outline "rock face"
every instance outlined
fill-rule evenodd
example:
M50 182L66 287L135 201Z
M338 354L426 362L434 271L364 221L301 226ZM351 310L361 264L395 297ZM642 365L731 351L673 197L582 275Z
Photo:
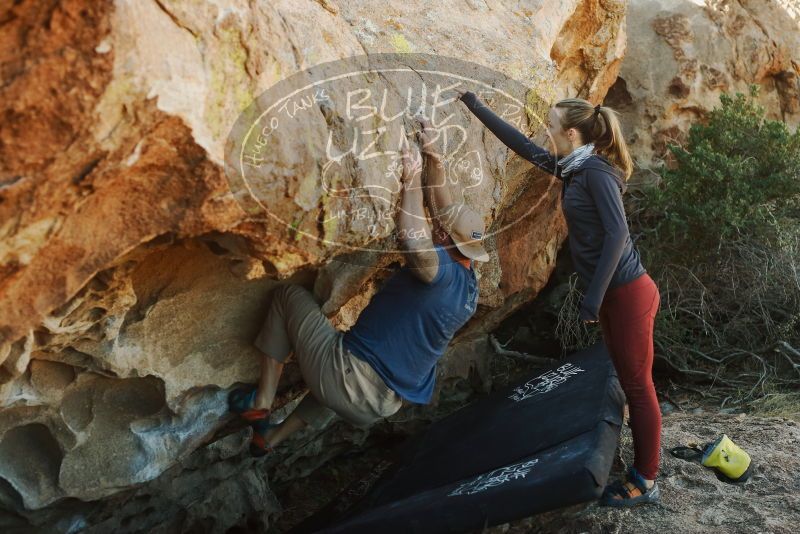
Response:
M691 123L703 119L707 111L720 105L719 96L722 92L749 94L747 84L757 84L760 89L757 101L765 108L768 118L783 121L795 128L800 122L800 3L796 0L712 0L704 2L664 0L634 0L628 3L628 56L604 102L623 112L623 127L638 164L645 168L672 161L666 143L680 144L685 138Z
M482 0L404 3L397 8L378 1L193 2L150 0L101 1L17 2L0 13L0 337L0 509L0 524L9 529L35 524L52 531L135 530L147 521L152 528L224 529L257 512L268 523L268 486L233 449L200 448L222 425L227 387L255 380L259 356L251 342L259 328L272 286L288 278L313 288L337 325L350 325L395 256L377 254L370 263L341 261L346 248L298 238L288 228L261 213L247 212L224 173L226 137L240 112L273 83L319 63L361 54L420 52L451 56L491 68L531 88L530 94L514 94L540 112L557 98L577 95L599 103L616 77L625 49L625 4L607 0L575 0L487 3ZM441 383L480 373L487 360L486 333L519 305L533 298L546 282L565 232L554 178L535 172L487 134L470 140L490 169L484 199L476 206L489 227L516 220L515 230L491 244L493 260L481 267L481 310L455 341L441 368ZM220 508L223 491L238 491L253 498L212 525L199 521ZM282 161L287 192L303 188L307 160ZM288 193L282 206L289 216L314 220L320 208ZM160 497L176 509L148 506L148 483L163 474ZM301 387L296 369L289 369L280 402L291 402ZM363 228L347 235L357 246L377 241ZM77 502L107 499L104 510ZM196 512L175 512L191 501ZM524 127L537 134L540 126L532 120ZM456 108L460 121L469 122L466 110ZM121 521L127 512L138 522Z

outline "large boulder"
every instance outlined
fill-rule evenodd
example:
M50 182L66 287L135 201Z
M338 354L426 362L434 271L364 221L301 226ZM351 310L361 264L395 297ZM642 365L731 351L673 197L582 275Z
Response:
M605 102L623 113L623 123L630 148L642 169L672 164L672 157L666 147L669 143L682 145L692 123L703 120L709 110L720 105L719 94L741 92L749 95L749 84L759 85L758 103L764 106L767 118L783 121L795 129L800 122L800 6L796 1L758 0L699 2L688 0L632 0L628 5L628 54Z
M537 118L556 98L578 95L599 103L616 77L625 49L625 3L607 0L570 0L490 4L481 1L404 2L401 9L376 0L354 2L318 1L231 2L51 0L15 3L0 15L0 329L0 499L10 525L18 525L23 515L36 524L59 518L55 530L71 531L106 519L69 515L69 505L105 498L153 480L167 470L183 482L170 497L179 503L193 500L202 486L180 468L198 460L198 447L219 429L227 388L238 381L255 381L260 354L251 345L269 302L269 289L285 278L311 286L335 322L344 329L356 317L396 253L377 254L355 262L342 257L351 249L314 239L298 239L292 229L261 212L249 212L225 172L226 139L240 113L274 83L314 65L357 55L417 52L448 56L489 68L529 89L511 96L530 105L521 126L535 134L541 131ZM492 135L472 135L469 140L489 169L481 193L471 200L490 227L515 226L491 242L492 261L481 266L481 309L455 341L440 370L442 380L483 374L488 356L486 333L544 286L566 233L555 180L512 155ZM315 160L296 140L285 139L281 177L288 193L278 207L292 220L315 220L322 208L312 202L315 184L306 180ZM348 228L348 245L384 244L393 230L390 224L378 240L364 228ZM290 368L279 404L290 402L300 393L299 378ZM246 467L227 460L209 480L236 479ZM482 131L461 105L453 107L460 121ZM232 511L218 528L226 528L241 518ZM264 479L242 481L268 493ZM218 509L217 492L205 501L209 510ZM360 172L356 165L343 173L351 180ZM212 463L220 458L212 449L203 458Z

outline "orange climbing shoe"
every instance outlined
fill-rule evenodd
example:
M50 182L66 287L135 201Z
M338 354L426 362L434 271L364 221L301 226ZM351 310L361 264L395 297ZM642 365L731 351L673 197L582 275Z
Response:
M269 422L268 418L265 418L250 424L253 429L253 434L249 448L251 455L257 457L261 457L273 452L275 449L266 443L265 435L270 429L279 426Z

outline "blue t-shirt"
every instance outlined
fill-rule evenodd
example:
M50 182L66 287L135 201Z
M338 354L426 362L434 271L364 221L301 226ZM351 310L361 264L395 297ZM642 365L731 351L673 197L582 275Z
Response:
M455 333L475 313L478 296L478 287L474 269L468 269L451 258L443 247L435 246L439 259L438 272L429 285L420 280L405 266L392 275L372 298L357 320L356 324L343 336L343 346L359 358L369 363L383 379L385 383L402 397L414 403L428 403L432 397L437 360L442 356Z

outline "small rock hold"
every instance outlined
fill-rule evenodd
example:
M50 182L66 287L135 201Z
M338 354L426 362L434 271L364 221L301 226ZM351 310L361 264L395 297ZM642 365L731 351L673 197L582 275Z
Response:
M339 12L339 7L331 0L316 0L318 4L333 15L337 15Z
M105 39L99 43L95 48L95 52L102 54L108 53L111 49L111 45L108 39Z

